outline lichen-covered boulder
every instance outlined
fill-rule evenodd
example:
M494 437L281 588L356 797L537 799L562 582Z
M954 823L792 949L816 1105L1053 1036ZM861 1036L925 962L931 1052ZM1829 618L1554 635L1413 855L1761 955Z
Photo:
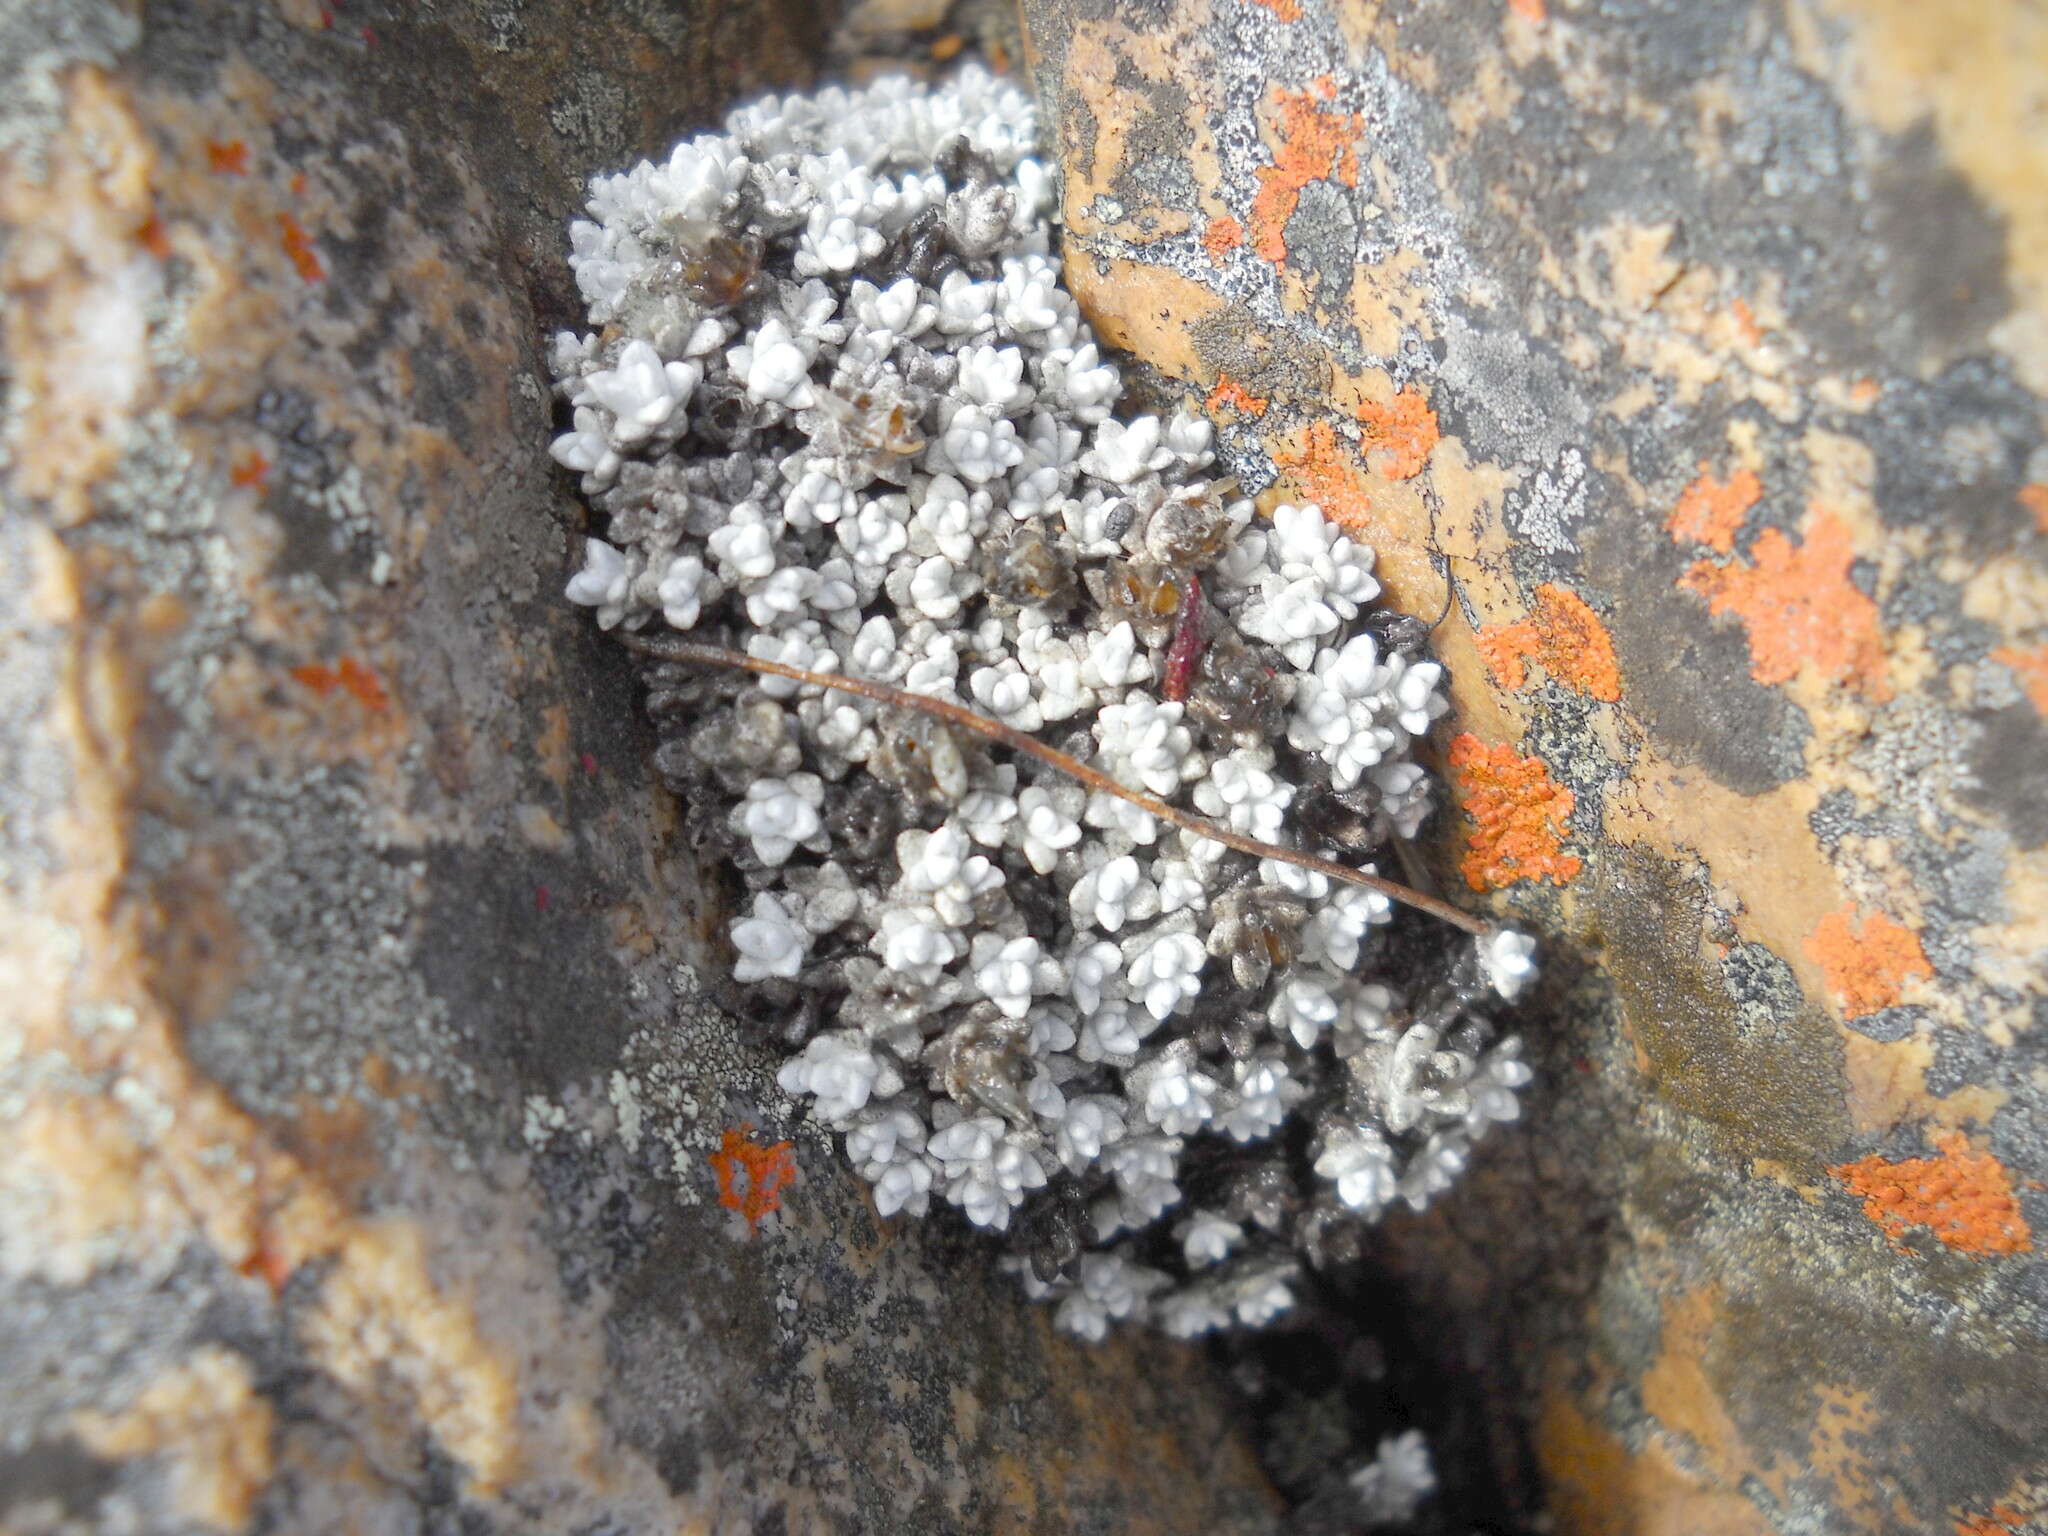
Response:
M1205 399L1240 477L1269 503L1311 496L1376 546L1393 600L1432 615L1457 706L1441 750L1458 802L1438 823L1439 879L1547 933L1551 1028L1521 1146L1483 1160L1468 1191L1426 1219L1388 1224L1381 1250L1495 1410L1500 1466L1539 1471L1562 1530L2018 1532L2048 1511L2048 1259L2043 1258L2048 932L2048 243L2048 31L2018 2L1937 8L1868 1L1379 6L1362 0L1168 0L1136 7L1024 0L1032 59L1065 174L1068 275L1098 331L1156 365L1162 396Z
M570 561L567 485L549 461L543 338L572 312L562 228L589 171L659 147L748 91L809 73L827 18L810 5L191 5L146 11L76 0L0 22L0 305L5 351L0 788L0 1523L12 1530L1267 1530L1273 1500L1199 1357L1150 1337L1092 1350L1057 1337L976 1246L876 1219L859 1182L819 1137L794 1137L768 1050L714 1005L711 934L722 899L653 782L627 669L558 595Z

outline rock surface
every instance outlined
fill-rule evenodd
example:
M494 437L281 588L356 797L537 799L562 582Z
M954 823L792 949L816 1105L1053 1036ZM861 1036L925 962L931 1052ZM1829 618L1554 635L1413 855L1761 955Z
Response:
M1539 1084L1518 1143L1490 1147L1464 1191L1426 1219L1387 1223L1380 1258L1408 1282L1448 1370L1476 1379L1508 1487L1544 1484L1560 1531L2003 1533L2048 1520L2048 1193L2048 449L2042 445L2048 377L2048 29L2018 0L1933 8L1886 0L1376 5L1365 0L1024 0L1029 49L1064 170L1070 280L1100 331L1156 366L1160 394L1206 399L1247 487L1319 500L1376 545L1396 605L1432 615L1457 700L1443 755L1457 804L1438 824L1438 878L1549 936Z
M827 19L810 4L197 5L128 10L78 1L0 11L6 425L0 560L4 908L0 937L0 1522L10 1530L1254 1531L1272 1528L1273 1502L1201 1357L1150 1337L1092 1350L1057 1337L975 1245L933 1223L879 1223L837 1154L793 1124L762 1049L714 1003L716 874L696 867L652 781L624 659L560 599L573 507L549 461L542 338L573 311L562 232L583 175L659 148L746 92L807 75Z

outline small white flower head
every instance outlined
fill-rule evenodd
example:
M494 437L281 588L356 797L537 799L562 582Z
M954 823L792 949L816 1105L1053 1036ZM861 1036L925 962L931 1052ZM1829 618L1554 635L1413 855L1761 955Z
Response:
M1485 1053L1472 1076L1464 1086L1468 1101L1464 1124L1467 1132L1474 1142L1482 1138L1491 1123L1515 1121L1521 1116L1518 1090L1529 1082L1534 1074L1520 1058L1521 1044L1519 1037L1509 1036Z
M1339 1004L1328 986L1312 976L1294 975L1276 990L1268 1015L1273 1031L1304 1049L1312 1048L1325 1029L1336 1023L1339 1015Z
M732 372L741 380L749 398L764 404L778 404L794 411L814 405L817 396L809 380L810 357L795 340L785 322L775 317L765 321L750 340L726 353Z
M993 312L998 296L997 284L977 281L958 270L946 274L936 294L936 326L941 333L952 336L970 336L993 330L995 323Z
M1318 961L1337 972L1349 972L1357 966L1363 940L1372 926L1391 921L1392 905L1387 897L1367 887L1344 885L1337 888L1312 911L1304 931L1302 955L1305 960ZM1369 873L1377 872L1369 865L1362 868Z
M1137 1099L1148 1122L1168 1136L1183 1136L1200 1130L1214 1118L1217 1080L1197 1068L1191 1052L1170 1049L1125 1074L1126 1089Z
M1478 940L1478 955L1481 971L1487 981L1500 996L1510 1001L1518 997L1535 973L1535 942L1529 935L1507 927L1498 927Z
M1057 864L1061 853L1079 843L1082 834L1078 820L1059 807L1050 791L1035 785L1022 790L1017 802L1019 811L1016 834L1027 860L1035 871L1042 875L1050 874Z
M966 942L929 907L891 906L883 910L870 946L890 970L927 987L937 980L938 973L966 952Z
M1433 1132L1402 1173L1400 1183L1400 1197L1416 1212L1424 1210L1435 1196L1451 1188L1464 1170L1470 1155L1470 1144L1460 1129Z
M1128 963L1127 980L1153 1019L1163 1021L1194 1000L1200 989L1200 973L1207 960L1207 949L1201 939L1186 931L1153 932L1131 942L1127 947Z
M1338 1197L1347 1206L1369 1219L1375 1219L1400 1191L1392 1149L1383 1136L1371 1126L1346 1123L1326 1133L1323 1150L1313 1166L1316 1173L1336 1186Z
M1210 817L1224 821L1233 829L1266 842L1277 842L1283 835L1286 812L1295 790L1270 772L1271 756L1269 748L1240 748L1212 763L1207 777L1195 784L1194 797L1197 807Z
M986 1115L965 1118L930 1138L926 1151L940 1162L945 1178L945 1197L963 1211L974 1225L1005 1230L1011 1215L1030 1191L1044 1186L1047 1176L1035 1150L1023 1144L998 1116Z
M963 397L997 415L1012 415L1030 403L1032 391L1023 381L1024 356L1016 347L997 348L985 345L964 348L958 355L957 391Z
M1187 1339L1230 1327L1231 1313L1213 1286L1189 1284L1163 1297L1155 1304L1154 1315L1159 1327L1171 1337Z
M1125 1133L1124 1100L1108 1095L1087 1095L1070 1100L1055 1132L1055 1154L1069 1171L1077 1174L1100 1157L1105 1148L1121 1140Z
M1105 419L1096 428L1094 448L1080 457L1079 466L1083 472L1114 486L1129 487L1173 462L1173 451L1162 443L1162 422L1155 416L1140 416L1127 424Z
M615 417L611 438L621 449L638 443L658 429L669 424L700 382L704 371L693 361L664 362L649 342L636 338L622 348L612 368L587 374L583 382L588 395Z
M1140 1310L1146 1297L1170 1283L1168 1275L1135 1264L1115 1253L1084 1253L1077 1264L1077 1287L1063 1299L1055 1316L1060 1327L1090 1341L1101 1341L1110 1322L1129 1318Z
M1245 1239L1242 1226L1215 1212L1198 1209L1174 1230L1181 1243L1184 1257L1190 1268L1201 1268L1222 1262Z
M1145 695L1134 695L1124 703L1106 705L1097 715L1096 734L1106 761L1120 782L1132 783L1162 797L1176 792L1193 751L1192 733L1182 723L1183 705L1177 702L1161 703Z
M1291 1109L1305 1096L1307 1089L1293 1077L1284 1058L1269 1054L1233 1061L1230 1086L1221 1099L1216 1124L1223 1133L1243 1143L1272 1135L1282 1125Z
M902 1077L874 1050L870 1042L855 1030L825 1032L810 1039L802 1053L783 1064L776 1081L790 1095L808 1094L815 1099L813 1113L835 1126L843 1126L868 1104L871 1097L886 1097L902 1090Z
M622 461L620 453L613 447L603 412L589 406L576 406L572 414L572 429L554 439L550 446L550 454L561 466L584 474L587 489L600 488L614 480Z
M1085 1063L1103 1062L1126 1064L1134 1060L1143 1040L1157 1027L1157 1022L1142 1008L1119 999L1104 1001L1097 1009L1083 1016L1076 1054Z
M798 846L822 843L824 835L820 812L824 798L823 782L816 774L798 773L785 778L758 779L748 786L747 798L733 814L739 829L750 839L755 855L771 868L784 864Z
M1261 1328L1294 1306L1295 1298L1290 1282L1295 1276L1290 1266L1249 1276L1233 1285L1233 1307L1238 1323L1249 1328Z
M1374 1459L1350 1475L1349 1482L1357 1497L1362 1521L1369 1526L1404 1524L1411 1522L1422 1504L1437 1488L1437 1479L1426 1441L1420 1430L1409 1430L1400 1436L1381 1439Z
M1042 951L1038 939L1027 937L1004 940L993 934L976 934L971 961L975 987L1008 1017L1019 1020L1025 1016L1045 970Z
M627 601L632 577L631 568L626 556L619 550L601 540L586 539L584 549L584 565L569 581L564 592L570 602L600 609L600 623L604 623L603 611L620 612Z
M742 984L776 977L791 978L799 973L810 945L810 935L791 916L784 904L771 894L764 892L755 895L752 916L735 920L730 932L737 955L734 970L734 979Z
M711 581L702 560L694 554L680 554L673 559L659 585L658 592L665 621L676 630L688 630L696 624Z
M1013 423L988 407L964 405L954 411L939 440L947 460L964 480L978 486L1002 477L1022 460L1023 452Z

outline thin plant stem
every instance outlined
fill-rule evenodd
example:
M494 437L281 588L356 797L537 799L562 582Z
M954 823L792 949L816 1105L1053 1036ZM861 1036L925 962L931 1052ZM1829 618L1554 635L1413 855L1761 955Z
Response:
M626 632L618 636L632 651L664 660L747 671L868 698L887 705L920 712L1034 758L1090 788L1121 799L1182 830L1255 857L1282 861L1348 884L1365 887L1483 938L1494 926L1441 899L1378 875L1295 849L1258 840L1176 806L1148 792L1123 785L1092 766L1025 733L952 702L850 675L816 672L722 647L670 636L647 636Z

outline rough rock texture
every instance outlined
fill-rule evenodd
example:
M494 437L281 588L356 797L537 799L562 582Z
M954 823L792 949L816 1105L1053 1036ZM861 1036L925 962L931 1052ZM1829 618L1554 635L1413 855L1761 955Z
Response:
M747 91L807 74L826 18L811 4L196 5L123 8L0 6L0 268L5 354L0 821L0 1522L10 1530L1267 1530L1272 1502L1199 1356L1144 1336L1094 1351L1057 1338L976 1246L927 1223L884 1226L822 1138L776 1139L795 1119L761 1051L698 986L719 895L653 788L622 658L560 599L572 505L548 460L542 338L572 311L562 232L582 175L657 148Z
M1456 677L1445 758L1460 804L1439 823L1439 880L1548 934L1550 1025L1520 1142L1489 1149L1463 1193L1423 1220L1388 1222L1380 1254L1496 1413L1497 1460L1512 1487L1533 1468L1566 1532L2001 1532L2048 1520L2048 1057L2048 465L2042 396L2048 392L2048 27L2020 0L1933 7L1892 0L1368 4L1368 0L1024 0L1029 49L1065 172L1069 278L1100 332L1156 364L1162 395L1206 398L1248 487L1318 499L1377 547L1396 604L1442 617L1434 642Z

